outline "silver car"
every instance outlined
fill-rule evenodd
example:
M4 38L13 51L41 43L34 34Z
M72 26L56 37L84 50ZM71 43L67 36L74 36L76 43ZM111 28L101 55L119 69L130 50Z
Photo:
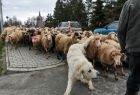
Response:
M62 22L59 24L57 29L60 31L65 32L63 33L67 33L71 30L74 31L78 31L76 32L81 31L82 31L81 26L77 21L70 21L66 22Z

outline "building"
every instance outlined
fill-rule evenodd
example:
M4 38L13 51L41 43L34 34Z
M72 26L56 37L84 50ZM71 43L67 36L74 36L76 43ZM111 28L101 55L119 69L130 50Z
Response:
M41 14L39 10L39 16L37 18L36 27L44 27L43 22L43 16L42 18Z

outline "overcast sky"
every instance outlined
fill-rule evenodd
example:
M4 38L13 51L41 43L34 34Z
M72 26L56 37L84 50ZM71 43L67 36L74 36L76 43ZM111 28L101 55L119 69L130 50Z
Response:
M39 11L40 11L42 16L47 16L48 13L54 14L53 13L55 5L55 4L57 0L2 0L3 6L3 16L5 20L6 16L13 17L13 16L17 16L17 18L23 21L27 19L28 17L37 16Z

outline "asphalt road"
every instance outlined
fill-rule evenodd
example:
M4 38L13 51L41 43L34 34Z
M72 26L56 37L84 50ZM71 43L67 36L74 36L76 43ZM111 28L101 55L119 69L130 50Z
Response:
M63 95L65 91L67 84L67 69L68 71L67 65L66 65L59 67L40 71L28 72L13 72L7 73L7 74L0 77L0 95ZM115 81L113 77L113 76L110 75L108 78L105 78L101 76L100 75L99 79L93 80L94 85L96 89L95 91L89 91L88 87L84 84L79 81L76 82L71 92L71 95L124 95L125 91L126 79L126 77L120 77L119 81Z

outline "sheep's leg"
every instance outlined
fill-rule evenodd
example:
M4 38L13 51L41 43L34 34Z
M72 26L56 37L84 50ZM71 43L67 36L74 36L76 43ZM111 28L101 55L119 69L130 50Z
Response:
M31 50L31 46L29 44L29 50Z
M68 45L65 45L64 50L64 54L67 55L68 49L69 48Z
M66 56L63 52L62 54L62 60L65 60L66 58Z
M48 49L47 48L45 49L46 53L46 59L47 59L51 56L49 55L48 54Z
M19 48L18 47L18 43L15 43L15 49Z
M117 81L118 80L118 76L116 66L113 66L114 74L115 80Z
M123 66L121 64L121 75L124 76L125 76L124 69L123 71Z
M103 68L104 69L103 74L104 77L108 78L107 71L107 69L106 64L105 66L103 62L102 64Z
M15 43L11 42L11 46L10 50L12 50L14 46L14 44Z
M68 79L67 89L66 90L64 94L65 95L70 95L70 93L74 83L74 80L70 79Z
M63 57L62 59L63 55L62 52L61 52L58 50L56 51L57 55L57 59L59 60L63 60Z
M57 51L56 50L57 59L61 60L60 59L59 56L59 52Z
M30 51L32 46L33 48L32 42L28 42L29 49Z

